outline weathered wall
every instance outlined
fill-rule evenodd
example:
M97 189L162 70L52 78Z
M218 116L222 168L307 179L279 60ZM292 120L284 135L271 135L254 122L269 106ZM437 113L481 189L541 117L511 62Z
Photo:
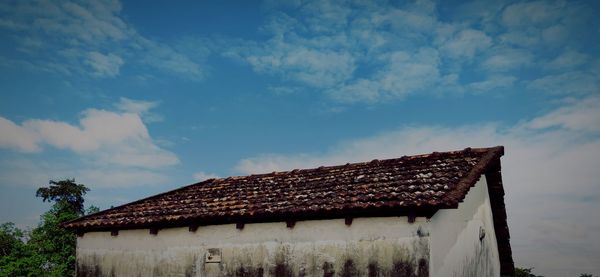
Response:
M200 227L196 232L189 232L187 228L174 228L161 230L157 235L151 235L148 230L121 230L117 236L111 237L109 232L91 232L78 239L77 248L78 276L428 276L429 266L429 222L419 217L414 224L409 224L406 217L386 217L382 218L356 218L350 226L346 226L343 220L298 221L293 229L287 228L285 223L271 223L247 224L243 230L236 229L234 225L221 225ZM219 248L222 252L222 263L205 263L205 256L209 248Z
M299 221L293 228L287 228L285 222L248 224L240 231L232 224L200 227L196 232L189 232L187 228L173 228L161 230L157 235L151 235L148 230L121 230L118 236L111 236L109 232L91 232L78 239L77 248L78 276L437 276L499 276L500 266L486 181L483 177L470 191L458 209L440 210L428 221L420 217L411 225L405 217L358 218L350 226L346 226L343 219L331 220ZM220 249L222 259L220 263L205 263L208 249Z
M490 276L488 277L500 276L500 267L497 243L494 231L493 218L485 178L481 178L475 186L470 190L465 199L459 206L457 210L440 210L431 218L430 249L431 276L438 277L458 276L465 277Z

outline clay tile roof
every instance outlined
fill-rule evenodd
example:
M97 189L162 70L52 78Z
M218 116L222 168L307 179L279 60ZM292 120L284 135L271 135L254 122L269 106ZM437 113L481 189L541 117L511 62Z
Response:
M346 216L360 216L366 214L422 215L446 208L455 208L488 167L503 154L503 147L493 147L420 155L350 164L246 176L211 179L93 214L65 223L64 228L86 230L141 228L151 226L183 226L191 224L205 225L238 222L283 221L293 218L299 220L311 218L338 218Z
M211 179L76 219L62 224L66 228L81 232L144 228L160 228L180 226L193 226L232 223L242 223L372 216L431 216L439 209L457 208L459 203L463 201L470 188L484 175L487 181L501 266L501 275L515 275L509 238L499 158L504 154L503 146L488 148L467 148L461 151L441 152L390 159L340 165L245 176Z

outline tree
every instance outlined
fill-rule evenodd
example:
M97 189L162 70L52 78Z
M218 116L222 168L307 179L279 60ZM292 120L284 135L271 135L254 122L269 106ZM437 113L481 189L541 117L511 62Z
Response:
M533 269L534 268L517 268L519 267L515 268L515 277L542 277L544 276L539 276L532 273Z
M9 222L0 225L0 257L2 257L10 255L14 252L19 250L24 244L24 237L25 235L23 231L15 227L13 222Z
M36 196L42 198L44 202L50 202L54 201L56 206L58 204L66 212L71 212L80 215L84 215L84 200L83 196L90 190L84 185L75 183L75 179L68 179L56 182L52 180L49 181L50 187L42 187L37 190Z
M2 251L6 251L9 255L0 257L0 276L75 276L75 258L76 236L71 232L61 227L62 223L75 219L85 214L84 205L84 196L89 190L85 185L76 183L74 179L67 179L58 182L50 180L48 187L42 187L37 190L36 196L41 197L43 201L53 203L51 209L42 215L40 224L30 232L27 242L23 242L23 232L19 230L11 223L0 225L0 237L2 245ZM98 211L97 207L90 207L89 211Z

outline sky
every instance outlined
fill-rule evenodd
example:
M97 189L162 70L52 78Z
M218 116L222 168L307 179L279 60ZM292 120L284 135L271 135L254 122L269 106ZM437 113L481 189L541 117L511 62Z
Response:
M0 1L0 211L0 222L12 221L22 228L35 226L49 205L35 197L35 190L53 180L72 178L90 188L85 203L105 209L209 178L330 165L473 147L506 146L502 164L512 250L516 266L535 267L534 272L548 276L577 276L581 272L600 273L600 1L263 1L33 1Z

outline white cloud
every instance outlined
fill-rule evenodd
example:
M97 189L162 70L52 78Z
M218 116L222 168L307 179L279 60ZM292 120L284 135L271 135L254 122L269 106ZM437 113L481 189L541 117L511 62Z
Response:
M592 133L600 133L600 96L592 96L582 101L576 101L570 105L565 106L543 116L536 118L529 123L529 127L539 129L548 128L552 127L581 132Z
M398 157L404 155L456 149L502 145L506 146L506 153L502 160L504 182L513 253L517 265L540 268L552 275L573 275L582 272L597 270L597 261L600 256L600 238L596 235L600 230L600 216L597 212L600 208L600 144L598 124L600 109L598 98L594 97L576 101L538 118L507 128L492 124L482 124L451 128L436 126L407 127L366 138L341 143L325 153L286 155L268 154L241 160L236 168L243 173L254 173L329 165L360 161ZM539 129L552 126L554 129Z
M534 60L534 55L525 49L512 48L504 47L500 47L502 48L493 49L484 60L481 65L484 68L489 71L498 72L504 72L515 69L532 64Z
M393 5L381 2L316 1L316 2L271 3L264 9L271 19L262 29L268 40L264 41L235 41L236 46L229 48L226 55L247 63L258 73L280 77L281 82L270 86L306 86L305 91L321 91L336 101L347 103L365 103L370 104L403 99L409 95L424 93L454 93L495 90L529 82L528 78L542 75L546 69L565 69L582 65L582 57L572 50L548 64L557 55L567 49L580 49L581 38L574 31L585 25L586 4L557 1L541 1L510 3L491 2L466 4L454 10L443 4L426 1ZM469 84L472 75L477 76L476 68L486 70L488 79ZM436 60L426 60L411 55L419 55L423 49L429 49L436 54ZM548 51L533 50L541 46ZM437 6L448 9L442 13ZM399 59L403 54L411 57ZM528 74L522 74L525 69L530 70Z
M257 73L279 76L284 81L296 82L295 86L301 85L323 91L336 100L349 103L360 102L371 103L398 99L410 94L423 91L432 84L439 82L439 59L437 51L425 42L439 23L435 17L435 4L425 1L393 7L381 3L367 2L346 3L333 1L318 1L298 5L287 3L282 6L291 5L297 14L281 12L279 3L269 7L272 11L272 21L264 29L271 37L266 44L258 42L243 42L240 47L233 47L227 52L227 56L237 58L251 65ZM483 32L472 30L461 32L461 28L456 28L457 42L448 49L458 56L472 55L487 45ZM459 49L461 42L465 49ZM413 43L420 40L425 43Z
M517 78L513 76L493 75L482 81L470 83L466 86L471 90L477 92L484 92L500 88L507 88L512 87Z
M500 35L499 38L503 43L511 44L515 45L519 47L524 47L529 48L540 42L540 35L538 30L534 31L518 30L509 31Z
M507 28L507 32L502 35L503 40L510 43L521 46L542 46L546 48L558 47L563 45L569 43L569 38L574 32L572 31L587 25L586 21L589 17L588 11L593 8L584 6L586 4L561 1L532 1L530 2L520 2L514 3L506 7L502 14L502 23Z
M140 114L146 113L152 109L157 107L161 102L154 101L135 100L123 97L120 97L119 101L115 105L116 108L122 111L131 113Z
M555 69L567 69L579 66L586 63L589 58L588 55L581 53L577 51L569 50L571 51L566 51L562 53L556 57L551 61L548 64L549 67Z
M98 52L93 51L88 53L88 57L85 63L94 69L93 76L104 77L114 77L118 75L120 68L124 62L122 58L118 56L111 53L105 55Z
M64 1L58 2L46 1L15 2L1 6L0 12L6 19L0 20L0 28L20 33L16 37L22 37L24 33L30 40L17 39L18 47L22 52L30 54L29 59L38 69L64 74L66 72L86 73L98 77L117 77L120 73L120 67L126 64L138 64L147 65L153 68L185 78L195 80L203 78L204 72L198 60L194 60L188 55L177 50L172 46L149 39L143 36L131 25L122 19L121 13L122 7L119 1L110 0L86 2ZM67 58L55 55L39 55L40 51L62 53L71 51L71 57ZM48 70L48 64L58 65L59 70ZM44 41L44 47L30 43L33 41ZM111 53L104 53L107 49L111 49Z
M390 53L383 58L387 61L387 65L368 79L359 79L329 91L332 97L343 102L363 102L372 103L384 100L401 98L407 95L425 90L434 86L439 80L440 76L438 68L439 64L439 57L436 50L428 48L418 49L417 53L411 53L399 51Z
M257 48L249 48L237 53L231 52L227 54L230 56L237 56L244 60L252 66L254 70L260 73L266 73L281 76L287 79L297 81L313 87L329 87L350 78L355 67L354 57L349 53L345 51L338 51L320 48L316 46L303 45L302 43L291 42L280 40L272 40L263 47Z
M472 59L475 55L475 54L488 48L492 45L492 39L483 32L478 30L469 29L465 29L455 34L452 38L445 42L441 43L441 49L447 53L452 57L457 58L463 58Z
M594 94L600 92L600 77L595 72L579 71L569 71L563 73L547 75L536 79L532 81L527 85L529 89L551 94L571 95Z
M553 24L561 18L564 5L565 4L558 1L534 1L530 2L524 2L512 4L506 7L502 15L502 19L503 23L510 27L546 26L550 24Z
M546 44L553 45L560 44L565 41L568 37L570 32L568 28L560 24L559 24L548 27L542 30L541 37Z
M59 121L33 119L25 121L19 126L4 118L0 118L0 128L1 137L0 141L4 142L0 146L21 151L33 151L41 149L43 145L49 145L58 148L72 151L80 155L88 157L101 164L107 164L145 168L158 168L177 164L179 161L176 155L157 146L150 136L147 129L139 115L131 113L119 113L101 110L90 109L83 112L79 126Z
M115 106L118 110L129 113L134 113L139 115L143 117L144 122L150 123L155 122L160 122L164 120L163 116L149 111L153 109L160 105L160 101L155 101L135 100L123 97L121 97Z
M141 62L156 68L176 75L177 76L195 80L199 80L205 77L205 73L202 67L188 56L165 44L159 43L145 38L137 34L133 39L136 46L142 47L141 54ZM200 48L201 46L196 47Z
M36 186L51 180L77 177L77 180L94 187L125 187L164 184L166 180L165 170L179 163L178 157L173 153L161 147L151 136L140 115L157 106L159 102L141 101L122 98L116 105L123 112L89 109L81 113L78 124L46 119L30 119L18 124L0 116L0 147L21 152L36 152L25 156L10 151L4 152L8 155L0 160L0 183L5 185L20 186ZM49 146L68 151L67 156L72 155L69 159L61 155L42 155Z
M420 11L408 8L406 9L401 9L391 8L384 12L378 14L376 13L373 17L373 22L379 25L383 25L387 24L391 25L394 30L401 31L414 31L425 32L432 31L438 23L432 12L433 7L430 9L426 9ZM431 6L435 6L432 2Z
M83 43L87 44L96 45L124 39L134 31L118 16L121 10L121 4L117 1L110 1L91 3L84 3L64 2L56 3L39 1L41 2L20 3L12 8L19 15L28 15L33 16L24 23L41 30L47 34L71 39L71 44Z
M219 176L215 174L203 172L201 171L202 172L197 172L193 174L193 179L197 181L203 181L209 179L215 178L219 178Z
M13 148L25 152L34 152L39 151L42 149L38 144L38 140L36 136L30 132L17 125L11 121L4 118L0 116L0 147L7 148Z

